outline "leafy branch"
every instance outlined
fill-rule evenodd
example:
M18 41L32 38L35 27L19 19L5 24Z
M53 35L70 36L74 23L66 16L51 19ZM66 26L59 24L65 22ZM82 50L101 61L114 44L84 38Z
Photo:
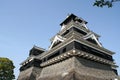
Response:
M113 2L115 2L120 1L120 0L96 0L93 5L94 6L95 6L99 7L108 6L108 8L112 7L113 6Z

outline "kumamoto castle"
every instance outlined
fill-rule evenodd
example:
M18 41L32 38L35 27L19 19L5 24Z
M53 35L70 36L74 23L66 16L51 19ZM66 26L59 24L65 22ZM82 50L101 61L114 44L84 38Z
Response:
M100 36L96 33L95 33L88 29L86 25L88 22L81 18L73 14L71 14L66 17L66 19L60 24L61 26L61 30L54 36L50 39L51 43L51 44L48 50L35 46L31 49L29 53L29 57L24 61L21 63L20 72L18 79L19 80L119 80L116 68L118 67L115 63L113 58L112 55L115 54L115 53L103 47L101 43L99 42L99 38Z

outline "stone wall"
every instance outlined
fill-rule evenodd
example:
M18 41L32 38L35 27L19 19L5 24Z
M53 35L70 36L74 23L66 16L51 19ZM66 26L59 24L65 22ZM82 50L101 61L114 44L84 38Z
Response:
M23 71L21 71L18 77L18 80L36 80L36 76L37 78L39 76L41 72L41 68L33 67L31 67Z
M92 61L85 59L77 57L72 57L70 58L69 58L65 60L55 64L47 66L48 67L40 68L32 67L27 69L27 70L20 72L20 74L18 78L18 80L114 80L115 76L116 78L117 76L111 68L111 66L103 64L93 61Z
M67 75L68 75L70 71L72 71L74 66L73 61L75 59L72 58L70 58L66 60L53 65L43 68L39 77L38 80L63 80L62 78L63 78ZM54 78L53 79L53 77L54 77ZM50 79L50 78L51 78L52 79Z
M74 61L75 65L75 72L79 74L87 77L91 77L92 78L92 77L97 78L101 80L112 80L117 76L111 68L111 67L112 66L103 64L96 62L92 61L80 58L76 58L74 59L75 63ZM94 79L90 79L92 80ZM94 80L96 80L95 78Z
M113 80L116 76L116 75L109 65L105 65L100 63L88 60L76 57L71 57L73 58L70 58L66 60L55 64L47 67L43 68L40 75L37 79L38 80Z

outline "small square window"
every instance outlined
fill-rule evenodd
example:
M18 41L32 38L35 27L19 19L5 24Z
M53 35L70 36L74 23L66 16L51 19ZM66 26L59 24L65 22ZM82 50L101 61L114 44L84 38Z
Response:
M64 48L63 51L63 53L66 52L66 48Z

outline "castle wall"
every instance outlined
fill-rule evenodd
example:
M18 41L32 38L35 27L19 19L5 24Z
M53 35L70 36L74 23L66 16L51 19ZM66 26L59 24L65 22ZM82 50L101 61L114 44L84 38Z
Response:
M31 67L23 71L21 71L18 77L18 80L36 80L36 76L37 78L39 76L41 72L41 68L33 67Z
M63 61L56 64L51 65L44 68L43 68L39 77L38 80L63 80L63 79L66 75L70 74L71 70L72 72L74 68L74 62L73 64L74 60L73 58L69 58L69 59ZM68 80L70 80L69 78ZM72 75L71 74L71 76L72 76Z
M74 67L75 65L74 69L75 67L75 73L76 71L77 75L81 76L80 80L81 79L83 75L84 79L83 77L84 80L86 76L86 79L88 76L88 79L85 80L112 80L116 77L116 74L109 65L102 64L97 62L84 59L80 58L76 58L73 60L75 60L74 64L75 63ZM90 79L89 77L90 77L92 78ZM97 79L94 79L95 78Z
M43 68L40 75L37 79L38 80L113 80L116 76L116 75L109 65L106 65L92 61L91 61L84 59L76 57L73 57L68 59L53 65Z

